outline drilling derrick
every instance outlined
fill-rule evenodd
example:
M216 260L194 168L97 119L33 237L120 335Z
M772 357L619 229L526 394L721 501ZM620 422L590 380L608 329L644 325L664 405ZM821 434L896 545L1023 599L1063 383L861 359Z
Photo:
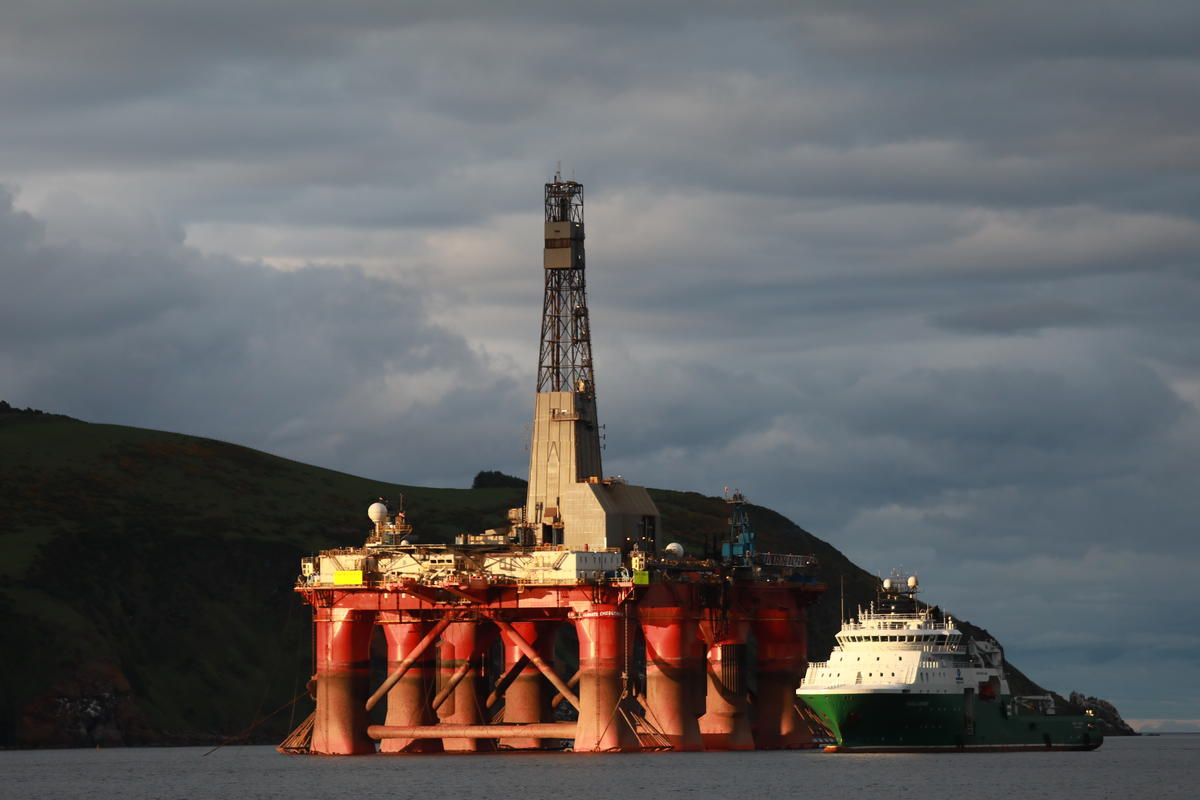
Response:
M544 252L545 286L540 354L537 387L538 392L576 391L589 393L594 382L589 325L586 301L583 205L583 185L574 181L564 181L556 174L554 182L545 185L545 248Z
M529 488L523 516L535 542L567 546L568 550L598 550L614 547L626 550L637 544L643 550L654 550L659 515L645 488L629 486L618 478L603 478L585 277L583 185L575 181L564 181L557 172L552 182L545 184L545 245L543 262L545 286L534 415L530 451Z

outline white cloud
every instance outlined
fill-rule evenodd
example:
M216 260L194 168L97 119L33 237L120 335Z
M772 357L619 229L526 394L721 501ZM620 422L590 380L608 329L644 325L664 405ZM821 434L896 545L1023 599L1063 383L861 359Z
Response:
M1200 719L1127 719L1126 721L1136 730L1140 733L1200 733Z

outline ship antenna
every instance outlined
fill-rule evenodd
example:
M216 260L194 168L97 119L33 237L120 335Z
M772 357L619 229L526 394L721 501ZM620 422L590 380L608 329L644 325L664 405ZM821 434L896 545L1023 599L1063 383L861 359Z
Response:
M843 573L840 577L840 622L844 624L846 619L845 616L845 577Z

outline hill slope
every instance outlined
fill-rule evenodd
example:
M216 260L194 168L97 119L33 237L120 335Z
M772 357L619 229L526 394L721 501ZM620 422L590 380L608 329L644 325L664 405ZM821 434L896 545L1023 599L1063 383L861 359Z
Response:
M311 667L309 614L291 591L300 558L324 548L361 544L367 525L363 510L374 497L404 498L422 541L446 541L456 532L481 530L499 523L506 509L523 502L523 489L512 487L464 490L395 486L305 465L226 443L164 432L92 423L0 407L0 613L9 623L7 657L0 659L0 746L120 744L214 741L247 728L261 713L277 708L302 691ZM750 509L762 549L817 554L831 596L810 615L810 651L815 659L828 653L837 624L837 585L843 574L849 607L873 597L874 578L848 561L840 552L769 509ZM721 498L653 489L667 535L693 547L726 529L727 508ZM289 727L286 712L256 731L261 740L279 740Z

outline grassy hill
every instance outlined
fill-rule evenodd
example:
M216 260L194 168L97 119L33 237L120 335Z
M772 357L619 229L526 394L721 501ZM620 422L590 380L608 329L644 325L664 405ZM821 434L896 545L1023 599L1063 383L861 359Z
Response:
M325 548L361 544L368 527L364 509L374 498L403 496L421 541L448 541L453 534L495 526L525 495L521 488L435 489L387 484L301 464L228 443L164 432L92 423L0 405L0 614L9 624L0 668L0 746L74 745L209 742L239 732L302 691L312 666L309 613L292 591L300 557ZM873 598L875 580L826 543L767 508L750 508L762 550L817 554L830 594L810 617L810 652L815 659L827 654L837 627L839 578L844 575L848 608ZM693 547L726 529L727 508L722 500L698 494L652 490L668 536ZM256 740L279 740L289 728L286 712L256 730Z

